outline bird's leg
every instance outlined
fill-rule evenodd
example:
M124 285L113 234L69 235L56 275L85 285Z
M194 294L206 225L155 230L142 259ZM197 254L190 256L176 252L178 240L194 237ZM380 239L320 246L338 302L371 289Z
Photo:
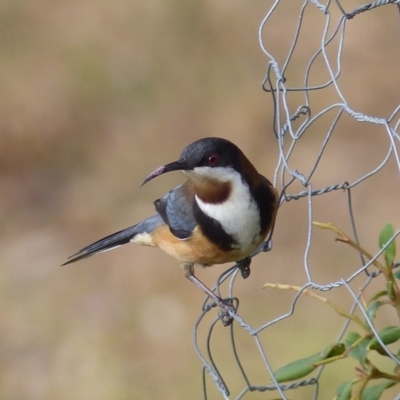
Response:
M249 276L251 271L250 269L250 265L252 260L251 257L245 257L245 258L237 262L237 265L240 271L243 278L243 279L247 279Z
M218 305L221 309L219 316L224 326L228 326L232 323L233 319L231 315L231 312L235 313L236 311L231 299L222 299L218 296L200 281L194 274L194 264L183 264L183 269L185 277L193 283L201 290L205 293L212 299L214 303Z

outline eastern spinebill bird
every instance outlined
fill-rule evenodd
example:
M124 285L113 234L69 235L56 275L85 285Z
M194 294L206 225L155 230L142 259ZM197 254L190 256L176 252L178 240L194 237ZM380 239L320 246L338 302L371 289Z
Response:
M161 166L154 171L143 181L142 185L165 173L180 170L184 173L188 180L154 202L156 214L138 223L95 242L70 257L64 265L72 263L97 253L104 252L128 243L135 243L148 246L158 247L181 262L185 276L208 295L221 309L221 318L224 325L229 325L232 320L231 313L235 311L231 301L222 299L204 285L194 274L194 265L206 266L234 262L244 266L242 272L243 278L249 275L249 256L257 250L264 241L273 227L278 207L278 193L269 180L260 174L244 154L236 145L225 139L211 137L199 140L187 146L177 161Z

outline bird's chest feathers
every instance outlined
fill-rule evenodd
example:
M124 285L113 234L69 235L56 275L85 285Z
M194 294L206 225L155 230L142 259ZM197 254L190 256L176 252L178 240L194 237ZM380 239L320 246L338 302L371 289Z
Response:
M260 215L258 207L250 192L248 185L242 179L239 173L232 170L228 172L225 171L225 176L219 176L214 180L204 180L204 187L197 185L195 200L203 213L207 216L219 222L224 231L234 239L235 243L233 247L239 249L244 253L252 252L258 246L262 239L260 232Z

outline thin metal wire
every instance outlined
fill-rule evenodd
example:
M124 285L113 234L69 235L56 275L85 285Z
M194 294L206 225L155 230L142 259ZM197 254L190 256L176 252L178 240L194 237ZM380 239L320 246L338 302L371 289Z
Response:
M235 294L235 287L241 278L237 264L220 275L213 289L218 296L232 299L237 312L232 312L233 324L228 328L219 328L218 308L207 297L202 305L199 317L195 325L193 339L195 350L203 365L203 397L208 400L212 385L223 399L245 399L255 392L276 391L274 398L278 396L283 399L297 397L295 391L303 387L311 391L307 398L317 399L321 388L320 377L327 371L321 366L310 378L287 384L279 384L274 376L275 367L269 354L272 344L263 338L273 327L292 317L305 291L316 290L324 293L340 289L346 291L353 301L347 313L351 315L362 314L373 335L374 334L389 358L400 365L400 360L380 339L376 328L368 315L362 296L373 281L383 274L373 264L383 254L389 243L368 259L359 251L359 261L348 274L333 282L318 282L312 271L310 255L314 241L313 232L314 196L327 196L332 192L343 191L352 238L361 247L356 220L360 223L353 200L353 191L386 168L395 166L400 174L399 144L400 140L400 103L392 110L387 110L387 118L364 114L347 99L340 77L343 71L343 51L348 35L345 30L360 14L373 11L382 7L396 7L398 12L398 36L400 42L400 0L382 0L368 3L348 11L349 1L342 5L340 0L331 1L305 0L295 6L299 8L297 19L292 20L295 28L291 44L281 65L270 48L271 36L265 31L274 25L274 14L283 6L284 0L275 0L261 22L258 34L260 47L266 58L266 74L262 82L262 90L271 97L273 108L273 131L277 140L278 159L273 178L274 185L281 188L280 205L304 199L307 203L307 230L302 233L306 242L302 258L299 262L304 267L305 281L298 292L294 292L288 309L270 321L266 319L258 326L249 323L239 307L239 300ZM349 117L358 123L375 125L376 136L384 132L388 139L383 150L387 149L383 157L360 176L356 176L339 183L331 182L324 187L317 187L313 180L342 120ZM295 54L304 39L303 31L310 22L306 17L311 9L315 9L325 21L320 40L305 67L304 76L299 86L292 80L286 79L296 67ZM294 156L299 154L299 143L322 118L330 118L329 125L324 132L324 137L308 171L296 161ZM265 371L265 380L256 386L253 376L246 367L250 362L237 334L241 330L254 341ZM230 343L235 367L225 368L212 344L217 339ZM324 93L324 89L334 93L331 104L322 109L311 93ZM350 327L351 319L346 319L338 329L337 341L342 341ZM232 381L243 382L243 388L233 394L227 384ZM252 256L271 249L272 241L270 236L266 242ZM317 68L325 72L327 77L315 84ZM303 190L297 192L292 189L297 181L303 186ZM399 229L394 235L393 240L400 235ZM296 93L297 104L291 96ZM400 268L400 263L396 263L394 268ZM299 93L303 96L299 102Z

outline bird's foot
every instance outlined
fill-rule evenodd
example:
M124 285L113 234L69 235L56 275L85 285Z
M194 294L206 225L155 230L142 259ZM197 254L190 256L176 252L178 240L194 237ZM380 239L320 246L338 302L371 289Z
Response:
M247 257L237 262L237 264L243 278L243 279L247 279L249 276L251 271L250 268L251 261L251 257Z
M192 265L188 264L184 266L184 271L187 273L186 277L206 294L210 298L212 302L211 307L217 306L220 307L219 316L224 326L228 326L232 323L233 319L232 314L236 314L236 309L234 305L232 299L222 299L218 296L201 282L191 271Z
M234 307L232 299L220 299L219 303L218 301L218 305L220 308L219 317L221 321L225 327L229 326L232 322L234 318L233 319L232 313L235 314L236 312L236 308Z

